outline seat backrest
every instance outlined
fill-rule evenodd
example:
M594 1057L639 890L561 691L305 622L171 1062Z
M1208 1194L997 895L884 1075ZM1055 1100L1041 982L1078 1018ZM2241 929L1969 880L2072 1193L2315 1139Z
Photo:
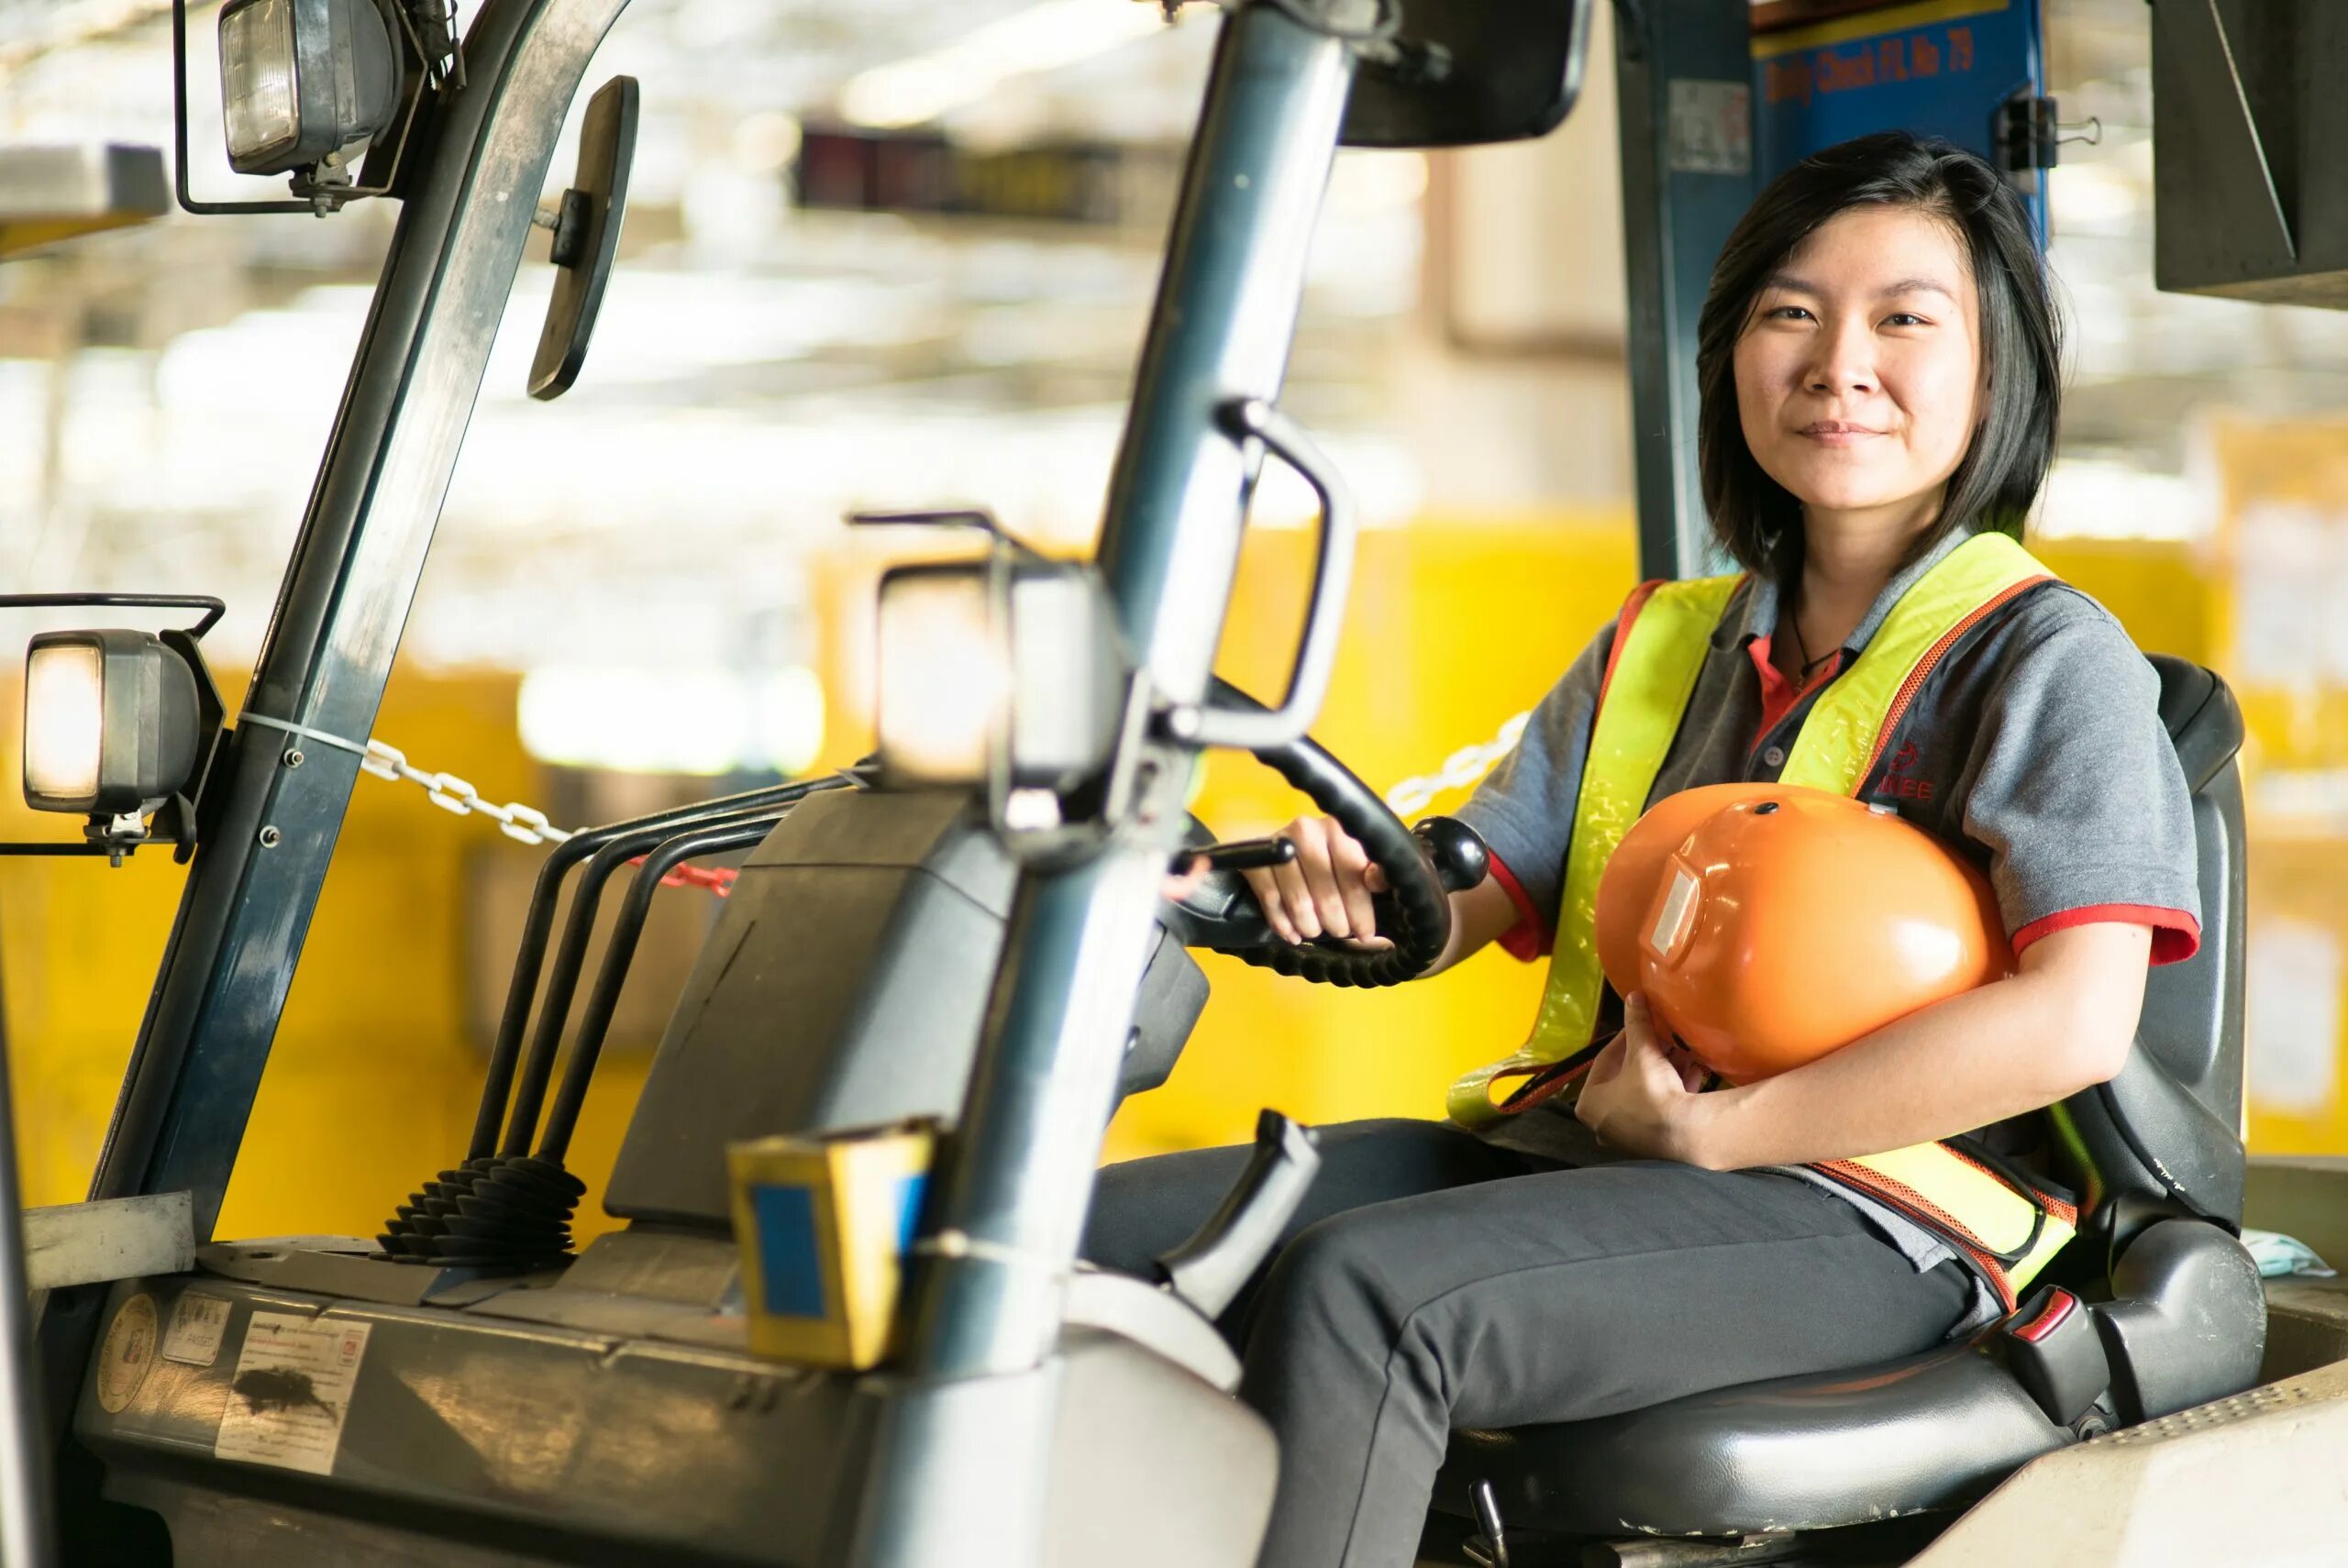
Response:
M2165 656L2151 656L2161 682L2160 712L2186 776L2195 823L2202 940L2194 958L2150 971L2135 1049L2119 1077L2070 1098L2053 1110L2063 1170L2083 1192L2083 1234L2124 1242L2129 1228L2160 1213L2189 1212L2239 1225L2246 1157L2243 1140L2244 923L2244 830L2237 755L2244 738L2242 713L2227 684L2205 668Z

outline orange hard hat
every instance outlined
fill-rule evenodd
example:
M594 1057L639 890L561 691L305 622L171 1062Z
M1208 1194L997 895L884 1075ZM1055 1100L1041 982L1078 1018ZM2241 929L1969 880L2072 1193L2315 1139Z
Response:
M1738 782L1698 787L1668 795L1650 807L1625 834L1602 873L1594 910L1594 928L1602 970L1621 996L1641 988L1637 936L1663 878L1664 866L1694 829L1725 806L1741 800L1783 799L1785 791L1772 784Z
M1601 879L1597 906L1600 961L1618 993L1645 992L1656 1020L1708 1066L1733 1083L1767 1077L1833 1051L1923 1007L2011 974L2013 959L1991 889L1978 871L1940 839L1889 812L1827 790L1778 785L1727 785L1684 792L1659 802L1627 834Z

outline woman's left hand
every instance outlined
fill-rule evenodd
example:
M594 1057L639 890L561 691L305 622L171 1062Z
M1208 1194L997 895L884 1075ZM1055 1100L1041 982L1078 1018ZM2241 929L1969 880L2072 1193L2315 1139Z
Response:
M1610 1145L1635 1155L1700 1165L1699 1136L1706 1109L1700 1092L1705 1081L1705 1070L1684 1051L1659 1039L1645 996L1634 994L1625 1001L1625 1028L1594 1060L1576 1102L1576 1116Z

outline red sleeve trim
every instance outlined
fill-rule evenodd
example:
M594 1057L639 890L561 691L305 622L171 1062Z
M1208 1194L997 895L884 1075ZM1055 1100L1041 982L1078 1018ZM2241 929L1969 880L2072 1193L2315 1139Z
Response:
M2127 904L2101 904L2064 911L2029 923L2014 933L2011 944L2017 956L2035 942L2055 932L2090 923L2125 923L2147 925L2154 928L2149 963L2155 967L2189 959L2199 950L2201 931L2198 921L2187 912L2169 908Z
M1512 872L1495 854L1489 858L1489 872L1501 885L1517 911L1518 921L1498 939L1500 947L1521 962L1533 962L1551 953L1554 938L1530 898Z
M1602 708L1618 661L1628 640L1633 624L1646 602L1667 580L1647 580L1637 586L1626 600L1619 614L1599 695L1599 706Z

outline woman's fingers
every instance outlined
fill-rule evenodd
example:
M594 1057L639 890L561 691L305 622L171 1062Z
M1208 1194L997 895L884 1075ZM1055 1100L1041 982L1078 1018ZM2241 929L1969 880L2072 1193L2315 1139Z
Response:
M1370 893L1384 889L1384 881L1360 845L1329 819L1302 816L1281 830L1279 835L1296 845L1296 858L1281 866L1243 873L1275 934L1291 944L1328 937L1373 947L1391 945L1378 935Z
M1301 940L1287 912L1285 899L1272 870L1268 867L1245 870L1243 876L1272 931L1280 940L1293 944Z
M1297 863L1303 874L1323 934L1344 940L1357 934L1348 900L1342 888L1337 843L1346 836L1333 823L1315 822L1312 828L1313 847L1308 852L1301 843Z
M1209 864L1203 856L1192 856L1180 872L1169 874L1161 884L1161 896L1168 901L1180 901L1196 890L1204 881L1209 870Z
M1346 934L1357 940L1367 941L1377 936L1376 917L1368 878L1374 869L1364 847L1341 828L1332 823L1328 830L1332 863L1348 925Z
M1325 857L1325 847L1321 844L1317 819L1300 818L1281 833L1298 845L1296 858L1273 869L1289 920L1303 940L1316 939L1324 933L1312 889L1305 870L1306 863L1318 853Z
M1650 1003L1643 994L1635 993L1625 999L1625 1037L1631 1039L1637 1049L1653 1051L1669 1068L1688 1093L1701 1092L1709 1077L1707 1070L1683 1044L1656 1023Z

